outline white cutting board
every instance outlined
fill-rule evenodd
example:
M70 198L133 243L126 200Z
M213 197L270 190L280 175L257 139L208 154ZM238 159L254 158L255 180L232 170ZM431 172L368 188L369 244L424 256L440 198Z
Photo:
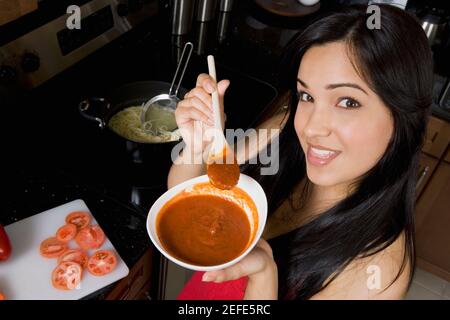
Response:
M129 270L105 234L106 238L104 243L100 249L112 250L117 255L117 266L114 271L104 276L99 277L91 275L88 270L84 270L80 288L68 291L55 289L51 284L51 273L57 265L57 258L52 259L44 258L39 253L40 244L44 239L54 236L58 228L65 224L65 218L72 211L90 211L83 200L76 200L6 226L5 229L10 239L12 247L12 255L7 261L0 263L0 290L8 300L58 300L79 299L104 287L128 275ZM79 248L73 239L69 244L69 248ZM98 224L92 214L92 225ZM89 250L89 256L97 250Z

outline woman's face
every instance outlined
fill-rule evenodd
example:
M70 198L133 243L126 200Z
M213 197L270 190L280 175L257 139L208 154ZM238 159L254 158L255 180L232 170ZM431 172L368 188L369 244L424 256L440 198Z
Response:
M295 117L295 128L306 156L307 172L308 178L315 184L321 186L338 186L347 185L355 181L373 167L383 155L393 132L393 121L389 110L378 97L358 75L347 56L346 45L340 42L335 42L324 45L312 47L304 55L298 72L297 87L299 94L299 101Z

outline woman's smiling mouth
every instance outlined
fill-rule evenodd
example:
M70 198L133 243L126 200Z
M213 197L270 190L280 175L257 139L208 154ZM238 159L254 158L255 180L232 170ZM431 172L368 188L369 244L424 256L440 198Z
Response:
M324 147L316 145L312 145L308 144L307 155L307 159L310 164L316 166L323 166L328 164L329 163L338 156L341 152L336 150L328 149Z

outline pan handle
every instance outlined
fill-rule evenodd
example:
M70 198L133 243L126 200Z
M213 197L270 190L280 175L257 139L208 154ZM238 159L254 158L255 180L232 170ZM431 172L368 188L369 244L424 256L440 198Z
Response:
M106 128L106 124L104 120L101 117L88 114L88 110L91 108L93 103L99 103L103 105L105 109L109 109L109 104L106 100L105 98L99 98L93 97L95 98L89 98L84 100L79 103L78 108L81 115L88 120L98 122L99 127L102 129Z

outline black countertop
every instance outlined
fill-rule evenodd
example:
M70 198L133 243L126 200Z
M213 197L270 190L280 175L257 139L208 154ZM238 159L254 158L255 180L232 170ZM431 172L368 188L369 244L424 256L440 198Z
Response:
M119 254L130 268L137 262L151 244L145 228L145 212L134 204L118 201L116 197L107 194L94 186L78 181L67 175L67 171L57 168L42 167L38 168L32 168L20 169L14 172L9 172L8 177L14 180L7 179L3 180L8 187L1 209L0 220L5 224L13 223L29 216L36 214L77 199L82 199L90 209L95 218L117 250ZM115 286L113 284L83 298L87 299L101 299ZM14 242L12 245L14 250Z

